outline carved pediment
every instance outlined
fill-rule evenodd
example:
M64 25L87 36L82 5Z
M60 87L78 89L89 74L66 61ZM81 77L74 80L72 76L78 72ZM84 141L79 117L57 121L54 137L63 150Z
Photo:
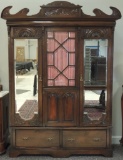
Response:
M78 5L75 5L75 4L65 1L54 1L56 2L52 2L46 5L43 5L43 7L61 7L65 8L68 7L69 8L79 6L77 7L82 7Z
M15 19L20 20L20 19L25 20L42 20L46 19L49 20L53 19L54 20L65 19L71 19L84 21L85 20L109 20L111 21L116 20L121 18L121 14L119 10L118 9L114 7L110 7L112 11L112 13L113 14L109 15L105 13L99 9L94 9L93 11L95 15L93 16L88 15L84 14L81 8L81 6L73 4L69 2L63 1L57 1L50 3L46 5L42 5L40 10L39 13L38 13L34 15L27 15L27 14L29 11L29 9L25 8L19 11L18 13L14 14L10 14L10 12L9 12L12 7L13 6L6 7L3 11L1 15L2 18L4 19L11 20Z

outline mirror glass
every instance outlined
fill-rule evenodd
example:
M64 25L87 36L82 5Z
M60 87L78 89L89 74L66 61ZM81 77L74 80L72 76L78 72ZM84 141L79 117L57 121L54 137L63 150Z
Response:
M104 117L106 113L107 97L107 90L101 89L103 90L84 90L84 114L88 116L88 117L91 121L98 120L102 119L103 115Z
M84 74L84 84L87 85L106 85L107 73L107 56L108 40L106 39L85 39L84 42L84 69L85 67Z
M19 114L22 119L27 120L32 119L34 116L34 114L38 114L38 92L37 94L38 88L38 80L37 82L38 76L38 67L37 69L38 61L38 43L37 39L15 39L14 42L14 53L15 71L15 108L16 106L15 110L17 114Z

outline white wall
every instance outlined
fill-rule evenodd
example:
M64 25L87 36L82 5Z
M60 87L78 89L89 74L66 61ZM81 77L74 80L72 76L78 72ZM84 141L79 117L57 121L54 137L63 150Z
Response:
M121 19L116 22L114 41L114 66L113 87L113 133L112 131L113 139L113 143L119 143L119 139L121 138L121 110L120 101L122 90L121 85L122 87L123 81L123 19ZM0 76L1 82L3 85L4 90L8 90L8 82L9 84L8 77L8 50L7 29L6 25L6 21L0 18ZM121 12L122 16L123 14L123 0L73 0L67 0L72 3L81 5L84 13L87 14L93 15L93 9L98 8L108 14L112 14L112 10L108 7L112 6L118 8ZM40 8L41 5L46 4L53 1L49 0L35 0L37 1L31 0L0 0L0 14L4 8L8 6L13 6L13 7L10 12L14 14L23 8L29 8L30 10L29 14L35 14L39 12Z

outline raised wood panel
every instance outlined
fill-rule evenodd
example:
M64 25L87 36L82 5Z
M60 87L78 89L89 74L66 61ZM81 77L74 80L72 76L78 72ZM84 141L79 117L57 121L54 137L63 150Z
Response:
M77 119L78 111L78 91L72 91L74 90L69 91L60 89L49 89L46 91L47 89L44 89L44 104L43 102L44 110L43 108L44 114L43 113L44 119L44 121L46 126L75 126L77 125L79 120Z
M31 130L25 129L27 130L16 130L15 135L16 135L15 140L15 146L18 147L30 147L28 148L37 147L58 147L59 145L59 131L57 130L54 131L50 130L34 130L36 129Z
M59 97L57 94L53 93L49 94L48 95L48 104L47 108L48 112L48 121L58 121L58 112L59 100L58 96Z
M64 119L63 117L64 121L73 121L74 119L74 113L75 99L75 95L72 93L68 93L64 95L62 99L63 101L63 107Z
M106 147L106 131L104 130L100 131L94 130L96 131L92 130L94 131L86 130L88 131L84 130L82 131L64 131L63 134L63 147Z

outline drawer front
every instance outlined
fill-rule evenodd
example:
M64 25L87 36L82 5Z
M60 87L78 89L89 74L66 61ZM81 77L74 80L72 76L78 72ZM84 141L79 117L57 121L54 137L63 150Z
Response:
M106 132L105 130L97 131L92 131L86 130L88 131L64 131L63 134L63 147L106 147Z
M15 146L18 147L58 147L59 145L59 131L57 130L53 131L47 130L16 130L15 133Z

